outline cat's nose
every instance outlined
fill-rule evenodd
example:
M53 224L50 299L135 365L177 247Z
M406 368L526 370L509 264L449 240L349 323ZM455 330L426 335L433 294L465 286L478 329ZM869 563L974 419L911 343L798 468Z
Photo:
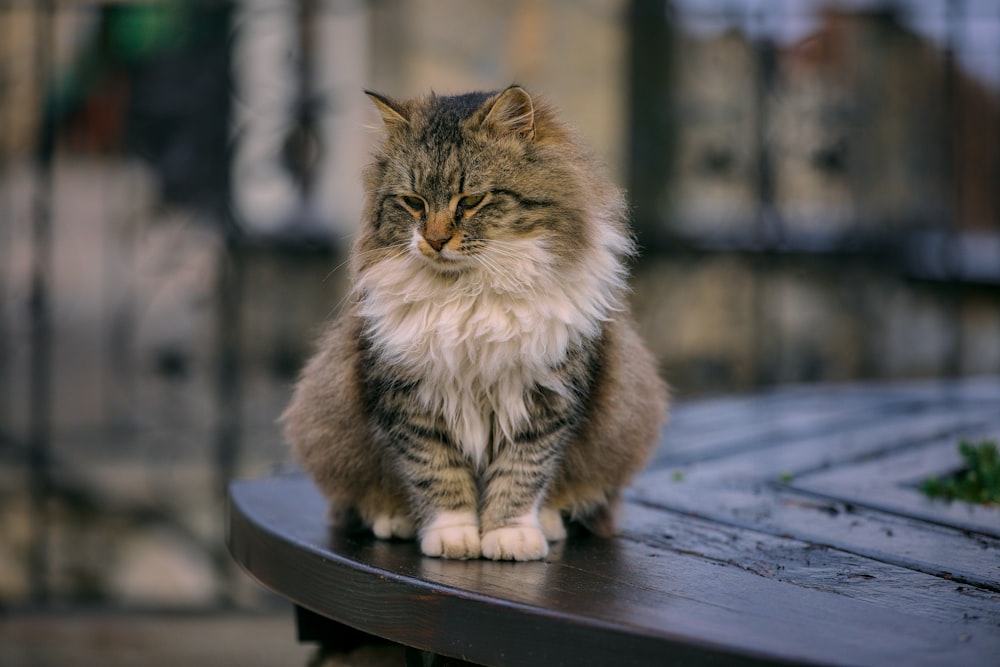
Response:
M424 239L435 251L440 252L446 243L452 239L452 235L444 236L439 236L425 235Z

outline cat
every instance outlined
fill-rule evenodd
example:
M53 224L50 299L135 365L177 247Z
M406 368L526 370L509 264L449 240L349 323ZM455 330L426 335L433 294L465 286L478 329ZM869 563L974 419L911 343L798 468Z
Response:
M333 517L356 517L380 539L417 537L423 555L456 559L534 560L546 557L550 543L567 537L565 518L601 535L611 535L620 489L644 465L667 415L667 390L633 325L626 305L627 261L635 252L622 197L549 106L517 85L498 92L424 97L402 103L367 91L384 120L384 140L364 174L366 201L360 233L351 253L352 290L349 303L321 339L318 352L305 366L281 420L295 456L330 500Z

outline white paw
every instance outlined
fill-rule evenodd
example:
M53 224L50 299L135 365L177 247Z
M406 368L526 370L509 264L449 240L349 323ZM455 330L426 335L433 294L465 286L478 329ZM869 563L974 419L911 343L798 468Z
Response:
M427 556L454 559L472 559L480 557L480 540L478 527L466 525L441 528L425 531L421 539L421 552Z
M482 555L486 558L497 560L508 560L525 561L543 559L548 553L548 543L545 535L540 528L532 526L520 526L516 525L496 529L489 531L482 536Z
M558 510L544 505L539 512L539 521L543 532L546 538L550 542L555 542L565 540L567 536L567 532L561 515Z
M477 517L474 513L454 512L443 512L433 519L421 532L421 552L427 556L454 559L473 559L480 557L480 537Z
M394 538L409 539L415 535L416 531L415 524L412 518L405 514L378 514L372 523L372 530L377 538L386 540Z

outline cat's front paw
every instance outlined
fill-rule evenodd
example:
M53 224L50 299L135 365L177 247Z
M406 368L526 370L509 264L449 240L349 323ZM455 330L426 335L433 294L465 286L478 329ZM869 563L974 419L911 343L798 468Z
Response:
M490 530L482 535L482 556L494 560L507 560L526 561L543 559L548 553L548 542L544 533L538 527L517 525Z
M416 532L415 524L412 518L406 514L378 514L374 519L371 527L373 532L377 538L386 540L394 538L405 539L409 539L413 538Z
M420 544L422 553L427 556L454 559L472 559L480 557L481 549L478 521L475 513L445 512L434 518L421 532Z

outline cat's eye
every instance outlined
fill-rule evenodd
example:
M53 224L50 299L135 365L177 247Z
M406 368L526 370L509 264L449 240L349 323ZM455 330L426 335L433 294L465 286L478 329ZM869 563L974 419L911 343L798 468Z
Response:
M423 212L424 208L424 200L420 197L404 195L401 198L403 202L407 207L416 212Z
M479 205L484 200L484 195L470 195L462 197L459 201L459 206L463 209L472 209Z

